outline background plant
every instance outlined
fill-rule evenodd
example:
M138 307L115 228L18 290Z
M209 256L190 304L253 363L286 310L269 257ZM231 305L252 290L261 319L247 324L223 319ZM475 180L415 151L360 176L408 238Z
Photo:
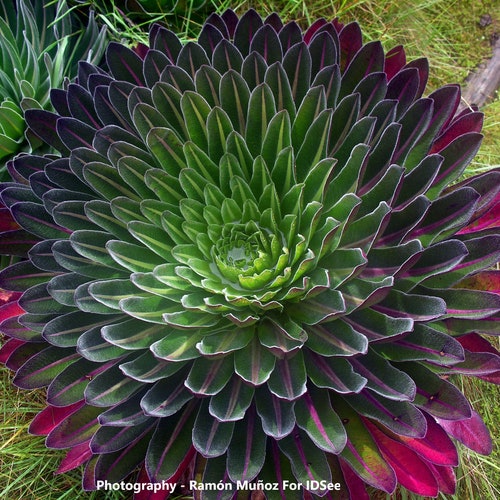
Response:
M26 148L24 110L34 108L44 109L50 106L50 91L54 88L60 88L66 78L70 79L75 76L79 59L85 59L97 63L100 59L107 41L105 30L98 27L91 12L85 23L69 12L66 1L48 2L32 2L28 0L9 0L2 2L0 9L0 161L5 162L7 158ZM29 135L32 149L40 143L37 139ZM0 175L5 181L5 169L2 164Z

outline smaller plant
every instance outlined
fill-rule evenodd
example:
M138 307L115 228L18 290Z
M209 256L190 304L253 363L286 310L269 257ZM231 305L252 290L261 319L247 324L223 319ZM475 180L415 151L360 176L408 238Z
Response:
M86 24L69 11L66 1L59 1L44 5L45 2L29 0L11 0L3 2L0 7L0 159L8 158L23 149L26 145L24 111L33 108L45 109L50 107L50 89L61 87L65 79L74 77L77 71L78 61L83 59L93 63L99 62L107 42L105 29L98 26L91 11ZM31 135L29 138L32 148L39 144ZM0 176L4 177L5 169L2 165Z

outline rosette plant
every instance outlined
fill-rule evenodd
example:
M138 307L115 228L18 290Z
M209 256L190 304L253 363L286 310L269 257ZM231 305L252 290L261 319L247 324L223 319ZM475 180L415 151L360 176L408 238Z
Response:
M365 485L391 493L399 484L425 497L454 492L457 460L455 438L482 454L491 451L491 438L479 415L452 381L460 373L499 382L500 356L482 334L498 334L500 297L490 285L498 281L499 225L478 223L498 208L499 170L459 179L480 145L482 114L469 108L458 114L459 86L446 85L423 98L428 72L426 59L407 62L402 46L385 52L379 42L363 43L359 25L319 20L303 32L295 22L283 23L275 13L263 20L253 9L239 17L231 10L207 18L197 41L182 44L173 33L157 25L151 29L149 48L138 53L113 41L106 50L106 70L86 62L80 64L77 81L51 94L54 111L28 110L25 115L31 129L59 155L21 155L7 164L13 181L2 186L1 199L21 228L4 234L3 247L26 258L1 272L0 287L22 294L18 303L25 313L5 319L0 328L9 339L1 352L19 388L47 387L47 408L34 418L30 431L47 436L46 446L70 449L58 472L85 464L83 487L95 489L98 480L119 481L138 471L137 481L178 483L180 491L193 479L201 484L234 485L233 491L201 491L202 496L232 497L238 485L246 491L277 485L278 491L264 491L269 498L333 494L322 489L326 483L339 483L344 497L369 498ZM290 483L303 485L300 491L285 488Z
M5 0L0 7L0 160L14 155L25 146L25 123L23 113L26 108L50 108L50 88L62 86L64 79L76 76L79 61L83 58L95 63L99 62L106 45L106 31L98 27L91 11L85 24L69 11L66 1L62 0L50 2L23 0Z

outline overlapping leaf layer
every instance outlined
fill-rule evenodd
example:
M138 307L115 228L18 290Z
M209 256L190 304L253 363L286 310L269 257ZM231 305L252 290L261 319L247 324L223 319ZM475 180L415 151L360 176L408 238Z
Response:
M84 486L92 490L100 478L118 482L141 465L141 479L184 484L193 477L205 483L263 481L281 488L267 496L291 498L301 492L285 490L286 480L311 488L312 494L331 496L314 485L339 482L344 496L366 498L365 484L391 493L398 483L426 497L454 491L457 452L450 436L485 454L492 445L484 424L448 376L460 372L499 382L500 356L480 334L498 334L498 271L490 270L500 255L498 224L480 222L498 206L499 171L493 171L456 183L480 146L482 115L471 109L457 114L461 90L450 84L423 98L428 68L424 59L407 63L401 46L384 53L380 42L362 43L359 25L317 21L304 34L296 23L284 24L275 13L263 21L253 10L240 17L228 11L209 17L197 41L182 45L173 33L157 25L150 32L150 48L136 52L114 42L108 46L105 69L81 62L77 82L51 93L55 113L35 109L26 113L30 128L60 155L23 155L8 164L13 181L2 186L1 198L21 228L2 233L1 251L28 257L0 273L0 286L22 294L19 304L26 313L4 320L0 329L12 339L2 348L3 359L16 373L15 384L26 389L47 386L48 407L34 420L31 431L46 435L48 447L71 448L59 471L85 463Z

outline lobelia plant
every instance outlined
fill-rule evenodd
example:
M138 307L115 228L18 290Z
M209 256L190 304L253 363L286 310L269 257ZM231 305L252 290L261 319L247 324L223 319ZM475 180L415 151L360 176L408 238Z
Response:
M295 21L284 24L276 13L263 20L253 9L239 17L229 10L209 16L196 42L181 44L175 34L155 24L150 33L150 46L137 52L113 41L106 51L107 70L86 62L80 63L77 81L50 94L55 112L28 109L25 116L32 131L60 154L19 156L7 164L13 181L2 185L1 199L21 228L3 233L1 249L25 258L0 272L0 286L20 295L17 310L0 324L7 339L0 356L15 373L14 384L27 389L47 386L47 408L34 418L30 431L47 437L47 447L70 449L57 472L84 465L83 488L95 490L98 481L117 482L138 470L137 482L167 482L184 492L216 484L228 490L194 492L204 497L230 498L260 488L270 499L309 496L369 498L365 485L392 493L398 484L426 497L455 491L456 439L480 453L491 452L491 440L485 424L453 382L453 374L467 374L500 383L500 355L481 334L499 334L499 273L492 268L499 260L498 208L499 169L458 181L480 146L482 114L469 108L459 114L460 87L448 84L423 98L429 68L424 58L407 63L402 46L385 52L379 42L363 43L359 25L318 20L303 33ZM329 484L339 484L340 491L326 491Z
M7 0L0 6L0 160L10 157L27 147L25 133L24 109L39 108L47 109L50 105L50 87L61 87L66 78L73 78L76 74L79 60L84 59L96 63L100 61L106 45L106 29L99 29L91 12L85 24L70 12L65 0L54 1L47 5L41 1L35 2L28 0ZM38 146L38 142L30 135L32 146Z

